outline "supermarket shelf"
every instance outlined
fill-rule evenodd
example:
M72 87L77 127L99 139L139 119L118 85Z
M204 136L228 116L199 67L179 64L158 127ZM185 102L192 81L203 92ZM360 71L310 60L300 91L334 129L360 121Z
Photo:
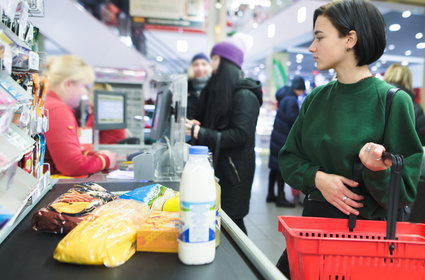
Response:
M27 50L31 50L30 46L25 42L22 40L6 26L6 25L1 22L0 23L0 28L10 40L11 42L12 40L13 45L18 46Z
M41 176L36 184L30 191L26 196L18 210L15 214L0 230L0 245L7 237L15 228L27 215L33 208L45 195L52 187L58 180L50 180L50 171ZM15 174L19 176L23 174ZM21 185L16 187L22 187ZM30 176L32 175L26 174Z

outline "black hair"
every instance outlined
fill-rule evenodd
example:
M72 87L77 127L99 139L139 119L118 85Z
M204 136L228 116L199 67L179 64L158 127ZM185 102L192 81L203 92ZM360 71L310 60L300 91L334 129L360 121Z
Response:
M357 37L357 42L354 48L355 56L357 59L357 66L369 65L379 59L382 55L385 49L386 44L385 27L384 18L378 9L372 4L363 0L343 0L329 3L322 6L315 10L313 20L313 30L315 25L317 17L322 15L329 19L333 25L339 32L341 37L348 35L350 31L356 31Z
M220 63L216 73L213 73L210 79L205 87L202 91L200 97L199 104L195 118L201 122L204 127L216 129L221 129L217 125L225 127L228 122L229 116L230 114L235 86L242 77L242 72L240 68L233 63L222 57L220 57Z

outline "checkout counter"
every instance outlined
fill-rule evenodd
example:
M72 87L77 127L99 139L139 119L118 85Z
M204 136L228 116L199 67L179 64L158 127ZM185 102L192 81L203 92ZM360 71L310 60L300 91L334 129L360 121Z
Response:
M169 253L156 253L138 252L122 265L114 268L109 268L102 266L86 266L61 263L53 259L53 251L63 236L49 233L37 232L32 229L31 220L34 212L48 204L70 188L76 183L92 181L97 183L111 192L119 192L128 191L151 184L154 181L175 190L179 189L178 181L184 165L184 156L186 103L187 83L185 75L170 78L173 82L163 82L159 83L158 97L162 95L163 105L163 110L157 110L153 120L158 119L158 125L172 119L169 128L158 126L156 130L159 136L166 139L165 143L158 142L149 149L147 153L142 153L133 159L135 179L127 180L108 179L106 174L95 174L85 179L62 179L58 181L53 181L47 189L22 212L6 236L0 236L0 279L4 280L15 279L26 280L56 279L86 279L93 280L116 279L120 280L141 279L175 279L196 280L239 279L243 280L256 279L286 279L280 272L222 210L221 215L221 242L216 251L215 261L207 265L193 266L185 265L179 261L177 254ZM127 149L127 145L117 145L117 149ZM167 131L169 137L162 137ZM107 149L111 147L100 147ZM172 103L172 108L168 107Z
M49 279L88 279L92 280L101 279L117 279L121 280L132 279L183 279L187 280L194 279L212 280L223 279L286 279L252 242L233 222L222 210L222 223L221 242L216 251L215 261L207 265L193 266L185 265L179 261L177 254L169 253L158 253L138 252L123 265L113 268L109 268L102 266L86 266L61 263L53 259L53 251L63 236L34 231L31 226L31 218L34 212L45 206L78 182L94 181L112 192L128 191L152 183L150 182L120 181L107 180L105 174L97 174L88 178L82 179L70 179L58 181L25 216L4 241L0 245L0 278L4 280L13 279L30 279L34 280ZM175 182L157 182L178 191L179 184Z

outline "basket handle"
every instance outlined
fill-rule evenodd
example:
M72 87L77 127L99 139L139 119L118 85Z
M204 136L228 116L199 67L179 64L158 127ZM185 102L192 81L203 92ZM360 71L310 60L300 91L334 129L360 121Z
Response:
M362 178L362 172L363 166L359 158L357 156L354 161L353 168L353 180L361 184ZM357 215L351 214L350 212L348 219L348 223L349 231L353 233L354 227L355 229L357 219ZM350 191L351 191L357 194L361 194L361 191L359 187L349 187Z
M396 226L397 219L398 215L399 193L400 192L401 176L403 171L404 163L404 159L402 155L395 155L388 153L384 152L382 156L382 160L391 158L392 162L391 171L390 186L388 202L387 222L387 226L386 239L395 240Z
M388 202L387 218L386 239L391 240L395 240L396 226L398 215L399 192L400 190L401 177L404 166L404 159L402 155L394 155L384 151L380 160L384 160L388 159L392 161L390 183ZM353 180L354 180L360 183L362 179L362 170L363 166L359 158L356 158L354 162L353 169ZM348 223L349 231L352 233L356 225L357 216L351 213L348 218ZM350 188L351 191L357 194L361 194L360 188Z

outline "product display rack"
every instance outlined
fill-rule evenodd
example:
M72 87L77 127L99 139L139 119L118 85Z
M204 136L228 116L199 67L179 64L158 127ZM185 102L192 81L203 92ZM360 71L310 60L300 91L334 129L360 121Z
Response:
M1 58L0 85L0 244L51 187L49 168L44 166L44 152L45 148L44 135L48 128L47 121L48 114L43 107L45 94L38 75L39 65L39 57L36 51L36 43L33 35L37 33L36 28L27 20L29 9L28 3L24 1L10 1L2 9L0 28L0 47L3 51Z

